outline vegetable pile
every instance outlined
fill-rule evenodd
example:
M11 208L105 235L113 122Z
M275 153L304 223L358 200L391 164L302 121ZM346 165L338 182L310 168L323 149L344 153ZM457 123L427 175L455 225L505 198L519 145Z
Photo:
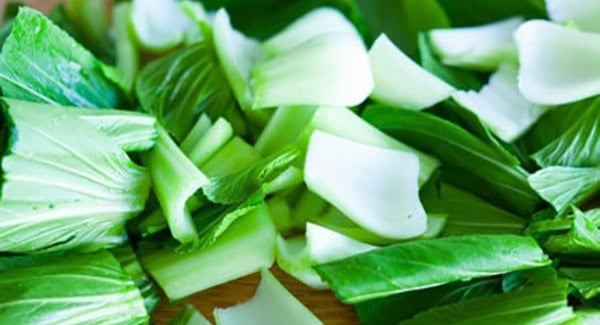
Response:
M453 0L209 1L143 0L119 1L107 8L104 0L67 0L45 15L29 7L7 6L5 23L0 29L1 148L0 245L0 324L145 324L163 296L171 302L258 271L263 277L254 297L241 305L213 311L216 324L320 324L319 320L267 271L274 264L312 289L331 290L344 303L353 305L362 324L600 324L600 6L596 0L511 0L499 1ZM206 324L210 322L189 304L172 320L171 324Z

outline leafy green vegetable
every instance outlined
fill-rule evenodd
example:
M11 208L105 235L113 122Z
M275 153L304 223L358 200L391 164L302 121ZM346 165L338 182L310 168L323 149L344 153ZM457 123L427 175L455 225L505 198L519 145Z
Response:
M0 257L0 307L0 322L4 324L72 324L99 323L128 324L144 324L150 320L144 306L144 301L135 285L116 259L108 252L102 251L94 254L72 255Z
M600 99L594 99L593 101L584 103L587 107L581 113L563 133L547 145L535 153L533 157L538 164L543 167L554 166L587 167L596 167L600 165Z
M567 282L554 280L529 287L521 290L503 294L499 294L461 301L456 303L430 309L409 320L399 323L403 325L430 324L449 322L453 324L471 324L494 323L502 324L513 322L519 324L561 324L575 317L572 308L567 306Z
M501 292L501 280L497 278L488 278L469 281L452 283L432 288L397 294L389 297L375 299L359 303L354 305L361 323L366 324L396 324L403 320L409 319L417 314L426 310L432 308L492 294Z
M274 252L276 233L267 208L263 207L255 210L248 215L241 218L230 227L212 246L183 255L175 252L171 247L160 248L160 243L147 241L141 243L140 259L143 265L164 291L168 298L173 301L203 290L255 272L261 269L270 267L274 260Z
M438 185L433 183L427 185L422 189L420 194L424 207L428 214L435 213L447 214L447 219L443 231L443 236L450 236L476 234L521 234L526 224L526 220L514 214L495 206L484 200L474 195L442 182Z
M575 217L570 231L565 234L559 234L550 236L543 244L548 251L559 254L568 255L572 254L577 255L597 255L600 251L600 231L595 223L585 214L575 209Z
M4 96L19 99L51 104L56 106L65 105L94 108L101 107L111 107L120 108L128 106L125 94L109 75L110 68L106 66L98 60L87 50L77 43L68 35L40 13L32 9L22 8L15 20L11 34L5 42L0 55L0 86Z
M181 151L162 127L158 127L159 135L156 145L146 158L147 164L151 173L155 192L172 234L174 238L184 244L195 244L198 240L197 232L191 218L191 214L186 204L190 197L203 186L209 183L208 179Z
M583 299L587 300L595 297L600 294L600 269L591 267L561 267L559 271L561 275L568 279L570 284L576 289Z
M534 211L540 200L527 183L527 173L519 167L505 162L505 156L501 156L491 147L459 127L449 122L426 113L395 109L383 106L370 106L363 112L363 117L374 126L396 138L418 149L436 156L441 160L447 173L443 173L444 177L448 177L448 181L500 205L504 208L522 215L526 215Z
M515 16L521 16L528 19L539 18L546 18L546 13L544 0L506 0L501 3L484 0L463 0L459 1L447 0L437 0L448 16L453 26L468 26L479 25Z
M592 198L600 191L600 168L588 168L560 167L556 166L542 169L531 175L528 179L530 185L539 195L547 201L561 214L568 210L571 205L578 206Z
M112 18L115 37L115 56L116 66L125 80L125 89L129 92L132 88L135 80L140 68L140 60L138 50L135 45L130 25L131 5L130 3L118 3L114 5L112 12Z
M142 69L136 83L136 93L139 97L142 108L158 118L161 123L177 141L182 141L186 136L202 113L206 113L213 121L222 115L232 123L236 132L243 134L245 125L236 109L235 100L223 73L219 67L218 59L210 39L206 38L202 42L177 51L150 63Z
M576 3L568 0L545 0L549 18L558 23L573 23L577 28L582 30L596 32L600 31L600 25L597 20L592 18L600 13L600 4L592 0L584 0Z
M150 186L150 178L147 170L134 164L115 140L86 121L90 116L78 110L4 99L4 121L10 123L8 148L2 161L3 183L0 204L0 252L33 252L47 250L63 250L68 249L92 250L124 243L124 223L143 210ZM100 113L94 117L103 117Z
M67 0L64 5L65 12L67 16L71 21L73 30L76 31L74 38L96 55L108 63L114 62L114 52L109 34L110 30L110 20L104 0Z
M316 270L331 287L339 298L345 303L356 303L370 299L388 296L397 293L437 286L454 281L465 280L547 265L551 262L532 238L513 235L470 235L400 243L335 262L317 266Z

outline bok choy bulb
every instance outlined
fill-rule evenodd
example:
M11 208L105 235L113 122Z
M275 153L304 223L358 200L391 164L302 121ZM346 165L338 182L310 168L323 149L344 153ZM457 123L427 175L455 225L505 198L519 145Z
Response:
M600 40L600 35L595 33L582 32L542 20L532 20L522 25L515 33L515 37L519 53L520 68L519 75L519 87L525 98L535 103L549 105L557 105L576 101L596 95L600 93Z

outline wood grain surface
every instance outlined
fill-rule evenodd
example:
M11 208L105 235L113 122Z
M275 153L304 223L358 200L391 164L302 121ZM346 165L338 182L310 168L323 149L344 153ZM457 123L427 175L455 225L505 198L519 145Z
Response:
M152 319L155 324L160 325L166 324L182 307L186 303L194 305L201 311L204 316L213 322L212 312L214 308L220 308L229 307L243 302L253 297L261 276L257 273L196 294L174 304L169 304L165 298L154 313ZM289 276L278 268L274 266L271 271L289 291L308 307L318 318L326 324L359 324L358 320L352 307L339 302L330 291L322 291L312 290Z
M153 323L160 325L166 324L182 308L183 304L188 303L196 306L209 320L213 321L212 312L214 308L220 308L229 307L243 302L253 297L261 276L257 273L196 294L176 303L169 303L166 298L162 299L161 303L152 316ZM321 291L313 290L292 278L275 266L271 270L287 289L303 303L320 319L326 324L358 324L358 320L351 306L341 304L330 291ZM45 12L61 0L22 0L20 1ZM10 1L0 0L0 17L2 16L4 5Z

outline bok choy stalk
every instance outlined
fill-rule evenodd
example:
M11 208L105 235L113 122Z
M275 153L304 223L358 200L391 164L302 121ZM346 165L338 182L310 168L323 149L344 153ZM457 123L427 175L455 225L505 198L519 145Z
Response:
M416 237L426 231L426 215L418 197L418 186L419 164L416 155L397 150L384 149L355 142L316 130L311 136L304 169L305 181L309 189L333 204L354 222L369 231L388 239L404 239Z
M301 325L308 324L322 324L322 322L300 302L267 270L263 269L261 272L261 281L253 298L245 303L225 309L215 309L214 314L217 324L222 325L233 325L242 323L256 325L269 323L280 324L284 323Z
M4 324L78 324L101 323L128 324L148 324L149 317L144 305L144 300L129 275L112 255L104 250L93 254L70 255L26 256L0 257L0 320Z
M142 242L140 257L142 264L164 291L170 300L177 300L197 292L255 272L261 269L270 267L274 260L274 252L276 233L267 208L261 207L244 216L230 226L211 246L182 255L175 252L171 246L162 247L159 243L148 241Z
M126 240L124 229L125 222L143 210L150 186L150 178L147 170L133 163L113 136L125 139L141 130L154 129L153 119L148 120L149 124L128 124L124 118L118 124L110 123L116 115L125 118L128 114L106 110L88 114L86 110L58 107L20 101L4 99L2 104L4 112L6 151L1 163L4 179L0 209L0 251L7 252L35 252L72 249L91 250L118 245ZM131 113L132 121L136 121L136 114ZM143 143L154 140L149 136Z
M194 306L187 304L183 306L182 310L175 315L169 322L168 325L211 325L212 323L207 320Z
M600 23L595 17L600 14L600 3L592 0L580 0L576 2L565 0L545 0L547 10L549 18L558 23L573 24L577 29L594 32L600 32Z

